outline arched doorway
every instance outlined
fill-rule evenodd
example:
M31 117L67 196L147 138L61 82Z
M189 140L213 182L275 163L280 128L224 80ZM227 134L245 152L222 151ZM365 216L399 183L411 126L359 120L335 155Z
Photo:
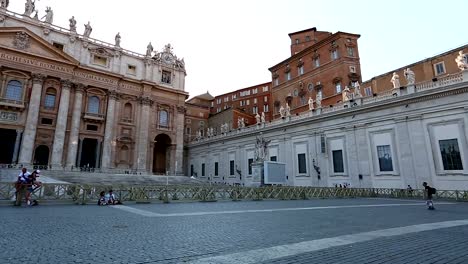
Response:
M0 151L0 164L8 164L13 163L13 161L15 157L13 157L15 145L16 137L16 132L15 130L7 129L1 129L0 127L0 145L2 149L2 151Z
M169 171L169 166L168 166L170 158L170 152L171 140L169 136L165 134L161 134L157 136L156 136L154 141L153 164L153 173L158 174L165 174L168 169Z
M33 164L36 165L48 165L49 161L49 147L45 145L39 145L35 150L34 156L34 160Z

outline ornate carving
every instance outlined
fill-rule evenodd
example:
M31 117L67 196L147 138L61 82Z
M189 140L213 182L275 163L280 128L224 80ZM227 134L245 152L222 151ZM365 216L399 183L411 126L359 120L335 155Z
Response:
M79 83L77 84L76 84L75 88L75 92L78 93L84 94L83 93L85 92L86 86L86 85Z
M73 83L69 80L61 80L61 83L62 89L70 89L72 87Z
M108 96L110 99L119 100L119 93L114 90L110 90L106 93L108 93Z
M284 70L285 73L291 72L289 71L291 70L289 65L288 64Z
M301 58L297 63L297 67L300 67L305 64L304 63Z
M6 16L2 14L0 14L0 22L3 22L5 20Z
M18 32L16 35L15 39L13 41L13 45L18 49L23 50L29 48L30 44L29 37L29 35L24 32Z
M34 73L33 72L32 77L33 84L40 84L42 85L44 81L44 79L47 77L43 74L39 73Z
M7 9L9 5L9 0L1 0L0 3L0 8L3 9Z
M141 96L143 97L139 97L138 100L138 102L143 105L149 105L151 106L154 102L155 101L151 100L151 98L147 96L145 97Z
M272 75L273 80L274 79L279 77L279 74L276 72L275 71Z
M183 106L177 106L177 109L178 113L185 114L186 110L187 109Z
M110 50L100 47L90 47L89 50L90 53L95 54L101 56L108 57L115 56L116 54L116 53Z

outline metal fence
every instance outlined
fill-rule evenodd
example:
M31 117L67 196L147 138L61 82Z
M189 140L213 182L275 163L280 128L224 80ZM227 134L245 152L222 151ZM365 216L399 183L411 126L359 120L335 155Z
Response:
M144 203L159 202L190 201L197 201L206 202L222 200L297 200L301 199L334 198L378 197L393 198L416 199L424 198L424 190L387 189L381 188L338 188L316 187L288 187L284 186L262 187L220 186L180 186L176 185L158 186L91 185L62 184L44 184L31 195L31 199L44 203L51 203L58 202L62 203L93 204L98 202L100 192L112 190L119 200L123 202L140 202ZM440 199L459 201L468 201L468 191L446 190L438 190L435 198ZM0 203L13 203L16 199L16 191L14 183L0 183Z

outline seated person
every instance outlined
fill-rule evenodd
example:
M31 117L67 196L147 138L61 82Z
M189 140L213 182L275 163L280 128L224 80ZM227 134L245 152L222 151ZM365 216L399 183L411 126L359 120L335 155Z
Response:
M113 205L118 204L123 204L117 199L116 198L115 194L113 194L113 190L109 190L109 192L110 193L106 194L106 200L107 204Z
M32 187L34 187L33 190L34 190L42 186L42 184L41 182L37 180L37 176L38 177L40 176L40 172L42 172L39 170L34 170L32 174L30 176Z
M105 195L106 196L104 191L100 192L99 200L98 201L98 205L107 205L106 199Z

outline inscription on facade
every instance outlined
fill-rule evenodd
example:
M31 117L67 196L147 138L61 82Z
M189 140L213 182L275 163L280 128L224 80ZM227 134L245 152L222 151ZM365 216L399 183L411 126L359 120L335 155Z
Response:
M0 121L11 122L16 122L18 119L18 113L14 112L10 112L2 111L0 113Z
M126 83L121 83L123 82L119 83L119 89L124 89L129 90L140 91L141 89L141 87L134 85L133 85Z

